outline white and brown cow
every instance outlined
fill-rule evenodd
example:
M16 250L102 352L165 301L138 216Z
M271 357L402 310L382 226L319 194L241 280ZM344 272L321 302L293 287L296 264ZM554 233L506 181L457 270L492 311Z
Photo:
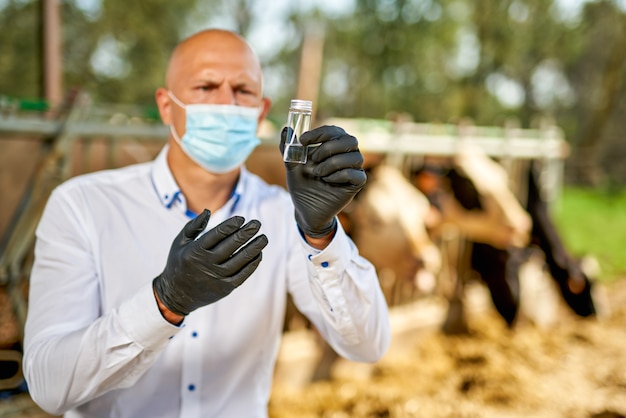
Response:
M430 237L427 225L432 216L430 203L426 197L410 183L398 168L382 163L369 168L367 185L356 197L340 218L363 256L369 260L377 269L389 305L402 303L413 298L415 292L429 291L434 285L441 266L441 256L439 250Z
M421 176L437 175L440 189L424 191L431 201L441 212L443 221L454 224L472 247L468 259L469 269L478 274L489 289L494 306L509 326L513 326L517 318L521 301L520 270L532 254L540 251L552 278L556 282L565 302L577 315L585 317L596 314L592 294L592 283L579 264L568 252L563 244L548 212L547 204L542 198L539 188L537 162L531 162L527 179L523 179L528 188L526 205L522 205L508 186L508 177L502 166L476 148L462 146L454 158L433 168L426 165L416 172L417 185Z

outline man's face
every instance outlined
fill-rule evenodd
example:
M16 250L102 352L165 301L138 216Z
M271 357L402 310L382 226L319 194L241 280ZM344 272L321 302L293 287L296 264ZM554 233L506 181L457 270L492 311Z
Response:
M167 86L183 104L215 104L234 105L259 108L259 124L269 109L270 101L263 97L262 84L262 72L257 57L240 38L222 33L211 33L190 38L175 51L169 66L167 76ZM176 130L181 136L185 131L185 110L171 101L161 91L162 100L157 91L157 101L161 100L166 109L162 116L166 124L173 123Z

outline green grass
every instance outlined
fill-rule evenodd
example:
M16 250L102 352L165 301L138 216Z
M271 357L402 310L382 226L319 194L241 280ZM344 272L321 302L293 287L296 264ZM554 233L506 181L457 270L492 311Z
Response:
M554 204L552 213L556 226L561 233L564 244L570 253L575 256L579 256L588 254L596 257L601 267L600 280L612 280L622 277L626 277L626 192L610 192L600 189L591 189L566 187L558 200Z

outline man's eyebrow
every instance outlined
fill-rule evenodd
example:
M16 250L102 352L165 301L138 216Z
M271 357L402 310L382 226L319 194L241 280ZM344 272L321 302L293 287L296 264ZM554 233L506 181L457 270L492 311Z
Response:
M224 81L224 79L210 74L205 74L192 79L196 83L207 83L218 84Z
M236 88L245 88L256 91L259 91L261 88L260 84L255 80L247 78L240 80L235 80L231 85Z
M238 87L248 87L248 86L252 87L256 84L253 81L249 80L237 80L233 82L232 85Z

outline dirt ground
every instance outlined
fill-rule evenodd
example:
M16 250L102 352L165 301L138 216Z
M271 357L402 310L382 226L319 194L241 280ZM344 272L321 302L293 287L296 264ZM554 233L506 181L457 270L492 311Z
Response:
M275 385L270 407L271 418L314 417L341 418L345 417L514 418L528 417L543 418L617 418L626 416L626 279L610 284L606 289L608 310L602 319L582 319L575 316L563 305L558 307L557 322L547 327L538 327L529 321L521 320L515 329L508 329L490 306L467 313L470 336L447 336L434 327L397 334L387 355L376 364L368 367L343 361L335 365L333 381L294 386Z
M467 316L470 332L469 336L445 336L439 330L438 325L445 310L440 301L424 302L420 306L397 309L392 313L393 343L385 357L373 365L358 364L342 360L334 365L332 381L306 383L317 353L313 335L305 330L286 336L280 355L270 406L270 418L315 417L341 418L346 417L413 417L548 418L611 418L626 417L626 279L606 285L606 292L609 310L604 317L596 319L581 319L573 315L563 306L559 306L558 321L550 326L538 327L529 321L521 320L514 330L507 329L488 304L478 303L481 308L468 308ZM0 401L0 417L37 418L49 417L33 405L25 394Z

